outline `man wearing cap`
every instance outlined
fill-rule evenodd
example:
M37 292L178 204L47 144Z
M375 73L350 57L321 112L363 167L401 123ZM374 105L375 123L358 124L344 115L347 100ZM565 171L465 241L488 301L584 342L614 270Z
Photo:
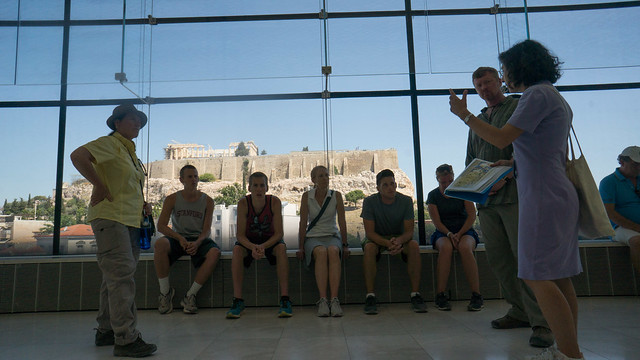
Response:
M139 244L140 229L143 213L151 213L151 206L145 203L143 195L144 169L136 154L133 139L137 137L140 129L147 123L147 116L132 105L128 104L116 107L107 121L107 126L113 131L107 136L103 136L79 147L71 153L71 161L76 168L93 186L87 218L91 225L97 244L97 262L102 274L99 309L97 319L98 325L95 337L95 346L114 345L113 355L118 356L141 357L150 355L157 350L156 345L144 342L136 328L137 319L134 276L140 251Z
M630 248L631 260L636 272L640 273L640 146L629 146L622 151L618 158L619 167L611 174L602 179L599 189L605 208L615 230L615 240L627 244Z

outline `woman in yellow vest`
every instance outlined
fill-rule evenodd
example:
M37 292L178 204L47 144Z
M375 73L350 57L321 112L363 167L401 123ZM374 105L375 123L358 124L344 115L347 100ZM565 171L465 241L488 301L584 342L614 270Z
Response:
M113 131L74 150L71 155L72 164L93 186L87 219L91 224L97 243L97 262L103 276L100 292L100 304L97 318L98 326L95 338L96 346L114 345L114 355L136 357L148 356L157 350L156 345L144 343L136 327L137 317L135 301L135 286L134 277L140 250L139 244L140 226L144 212L151 213L151 207L144 202L143 189L145 171L135 152L135 143L131 140L137 137L140 129L147 124L147 116L132 105L118 105L107 120L107 126Z

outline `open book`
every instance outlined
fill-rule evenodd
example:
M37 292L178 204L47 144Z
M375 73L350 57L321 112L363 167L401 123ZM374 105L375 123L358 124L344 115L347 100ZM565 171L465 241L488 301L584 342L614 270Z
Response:
M508 166L499 166L491 167L492 162L487 161L476 158L472 161L456 179L449 185L445 191L445 195L452 197L483 204L487 201L492 186L514 169Z

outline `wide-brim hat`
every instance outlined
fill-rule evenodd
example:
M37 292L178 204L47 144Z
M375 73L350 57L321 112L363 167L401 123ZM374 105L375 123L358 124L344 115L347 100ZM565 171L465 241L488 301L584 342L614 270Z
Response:
M630 146L626 148L625 148L619 156L628 157L635 162L640 163L640 147L636 146Z
M141 122L140 128L142 128L146 125L147 121L147 117L145 113L141 111L137 110L133 104L124 104L116 107L113 111L111 116L107 119L106 123L109 128L115 131L116 129L115 124L115 120L124 118L127 114L132 113L138 116Z

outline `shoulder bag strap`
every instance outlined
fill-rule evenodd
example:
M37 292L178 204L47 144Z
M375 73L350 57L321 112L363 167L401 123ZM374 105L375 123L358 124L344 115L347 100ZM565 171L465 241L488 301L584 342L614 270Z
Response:
M334 191L332 189L330 192L330 196L326 198L326 199L319 213L318 214L311 222L308 226L306 232L308 232L314 227L321 217L325 211L333 195Z

